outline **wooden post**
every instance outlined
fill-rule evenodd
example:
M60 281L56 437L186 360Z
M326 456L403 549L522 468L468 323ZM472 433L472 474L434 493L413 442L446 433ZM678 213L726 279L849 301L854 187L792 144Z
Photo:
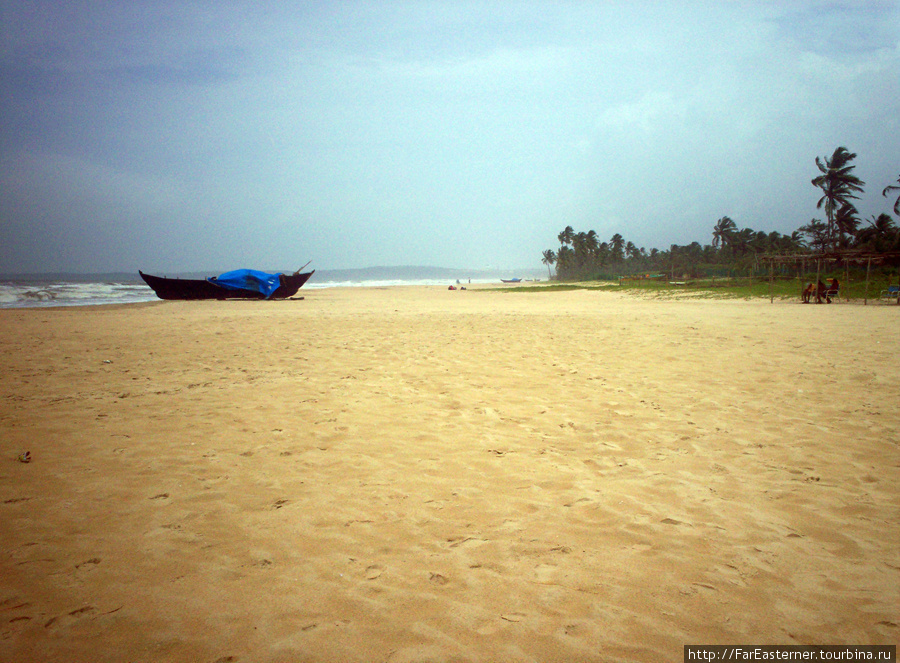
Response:
M868 296L870 275L872 258L869 256L867 264L866 280L864 300L864 305L867 305L867 300Z
M845 294L844 298L846 299L846 293L849 286L849 267L850 261L845 259L845 283L844 287L840 289L838 293L838 297L840 296L840 292L844 290Z
M801 300L803 295L802 294L805 287L805 281L807 270L807 264L805 259L802 259L801 262L800 282L801 292Z
M774 277L774 261L770 260L769 263L769 284L770 304L774 303L773 285Z
M819 287L821 267L821 260L820 257L817 261L817 269L816 274L815 289L817 297L817 305L822 303L819 291Z

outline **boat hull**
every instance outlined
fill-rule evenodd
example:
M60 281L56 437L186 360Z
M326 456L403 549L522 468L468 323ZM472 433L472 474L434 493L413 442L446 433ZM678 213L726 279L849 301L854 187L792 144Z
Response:
M262 293L246 290L234 290L223 288L204 279L182 279L161 277L139 272L142 278L161 300L214 300L237 299L267 299ZM309 279L314 274L314 270L310 272L297 274L279 274L280 285L268 299L285 299L293 296Z

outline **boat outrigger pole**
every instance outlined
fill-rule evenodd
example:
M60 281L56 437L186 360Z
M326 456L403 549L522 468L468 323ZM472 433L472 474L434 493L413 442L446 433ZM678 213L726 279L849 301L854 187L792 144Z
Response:
M294 271L294 275L296 275L300 274L301 270L305 268L307 266L313 261L311 260L304 265L295 272Z

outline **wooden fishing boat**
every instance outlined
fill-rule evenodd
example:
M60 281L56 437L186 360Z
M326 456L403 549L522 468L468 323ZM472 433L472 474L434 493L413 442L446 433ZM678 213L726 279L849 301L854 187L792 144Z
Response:
M304 273L296 272L292 274L279 273L271 274L249 270L239 270L206 279L186 279L162 277L146 274L139 270L140 276L153 290L159 298L167 300L284 299L294 296L313 274L315 270Z

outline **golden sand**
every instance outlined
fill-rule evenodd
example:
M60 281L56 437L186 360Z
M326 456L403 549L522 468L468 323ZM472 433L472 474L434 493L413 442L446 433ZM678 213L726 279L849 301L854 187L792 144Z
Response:
M677 661L685 644L896 644L900 635L900 357L897 307L727 301L656 301L588 291L532 293L416 288L304 290L304 301L162 302L136 306L0 311L0 661L272 661Z

